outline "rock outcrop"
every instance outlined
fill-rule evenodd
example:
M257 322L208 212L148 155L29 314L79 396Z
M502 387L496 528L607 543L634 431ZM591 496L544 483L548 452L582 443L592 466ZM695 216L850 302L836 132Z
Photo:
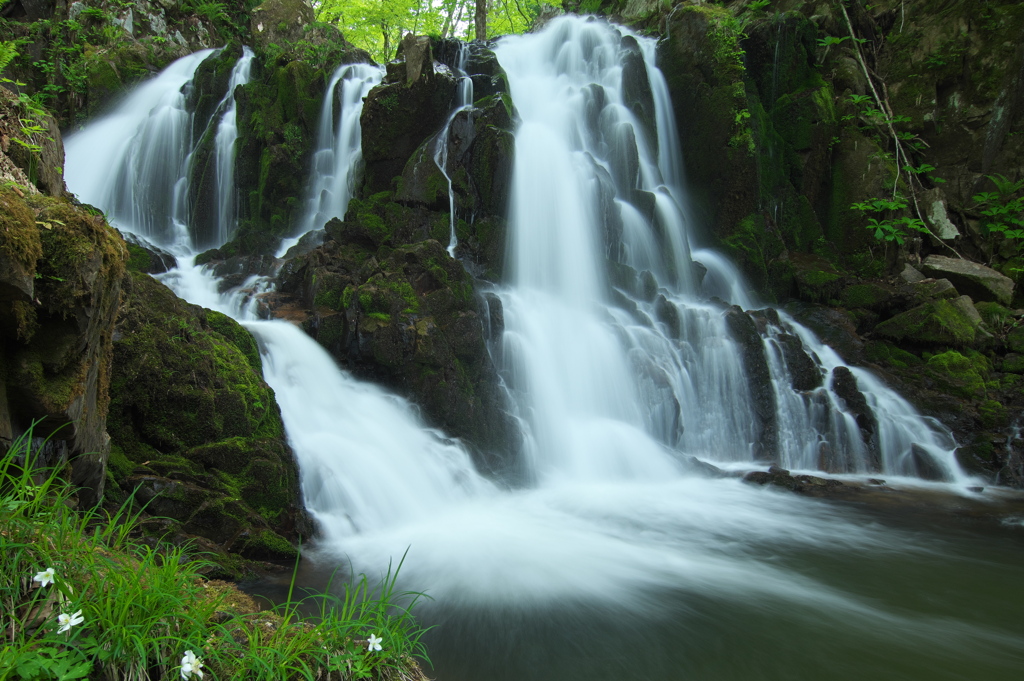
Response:
M71 461L72 481L80 487L80 503L89 508L100 502L104 491L109 443L106 426L111 370L113 324L120 300L120 288L127 252L119 236L96 211L73 203L65 194L59 171L63 163L59 137L41 142L20 121L40 114L24 111L9 93L0 89L0 140L0 166L9 184L0 189L0 448L31 427L40 444L48 437L49 466ZM56 129L51 119L37 120L37 127ZM44 161L51 164L59 152L62 163L43 168ZM21 151L8 156L13 147Z

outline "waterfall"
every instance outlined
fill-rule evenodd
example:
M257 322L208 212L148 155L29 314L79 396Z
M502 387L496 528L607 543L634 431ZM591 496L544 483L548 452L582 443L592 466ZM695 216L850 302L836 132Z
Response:
M280 258L294 245L303 234L322 228L331 218L342 218L355 188L356 176L362 162L360 118L363 100L370 90L382 80L383 73L380 68L366 64L345 64L337 68L328 83L320 113L316 143L305 204L306 208L297 234L282 241L277 254Z
M248 82L254 52L243 46L243 56L234 64L226 93L217 106L209 125L216 125L213 142L214 192L212 222L217 226L212 236L201 235L191 216L189 176L193 156L203 136L193 134L194 114L186 105L196 72L203 61L219 54L220 50L203 50L177 60L158 75L139 86L109 114L66 138L65 180L81 200L103 209L114 226L180 254L223 244L234 230L237 196L234 179L235 145L237 134L235 88Z
M203 50L177 60L157 76L140 85L111 113L78 132L68 136L65 141L65 179L68 186L83 201L101 208L114 225L163 246L191 244L185 223L187 190L184 186L188 159L194 145L192 134L192 113L186 109L186 93L200 64L216 50Z
M236 88L249 82L254 54L250 48L243 46L243 55L234 66L230 76L227 92L218 108L224 111L218 123L215 137L216 193L217 218L216 247L224 244L235 231L237 208L237 192L234 179L236 153L235 146L238 134L235 93Z
M181 60L131 94L114 113L89 125L67 142L68 186L126 230L179 247L178 268L160 277L182 297L240 319L256 336L300 470L304 501L321 528L318 548L303 553L330 574L339 565L375 576L408 550L400 584L433 597L418 612L437 626L428 644L439 676L450 681L785 678L1017 678L1024 639L1007 622L1019 622L1019 608L994 584L1019 582L1019 573L986 556L885 527L845 507L747 485L737 480L687 474L693 456L727 467L749 468L769 422L781 464L815 469L825 454L849 472L864 472L876 453L882 470L904 474L921 448L956 474L944 433L864 370L844 367L837 355L782 311L742 312L756 307L734 265L710 249L690 248L682 168L664 81L653 64L653 42L599 21L565 16L535 35L503 38L497 50L520 114L511 209L508 281L496 289L505 309L505 333L496 349L521 424L532 481L514 491L478 475L461 443L424 426L410 402L352 378L315 342L287 321L257 321L252 294L270 285L257 277L224 294L211 270L193 266L195 244L181 238L179 195L188 154L168 146L163 169L152 154L164 135L187 141L190 127L181 92L208 51ZM358 164L361 97L380 76L375 68L352 64L336 71L325 97L303 229L313 230L344 211ZM876 420L871 443L833 383L837 376L855 383ZM622 77L644 73L652 91L647 120L637 119ZM963 566L973 563L990 594L961 590ZM752 354L763 358L761 390L752 392L747 360ZM232 213L218 211L218 227L229 231ZM753 330L745 346L737 336L741 327ZM162 196L159 206L129 201ZM93 172L102 161L116 173ZM800 376L815 386L796 389Z
M445 124L436 138L433 158L435 163L447 181L449 200L450 230L448 253L454 258L458 241L456 233L457 216L454 191L447 167L448 161L449 132L452 124L458 114L472 105L474 98L473 82L466 72L466 64L469 54L469 49L467 45L459 42L454 71L458 81L454 107Z
M865 370L845 367L836 354L790 317L770 309L747 315L753 304L736 269L708 249L691 254L678 144L664 81L653 62L655 42L596 20L562 18L540 35L505 37L496 49L522 122L517 130L509 228L508 285L498 289L504 307L505 329L500 355L517 413L527 428L526 457L538 482L571 479L658 479L675 474L687 454L719 465L765 458L798 469L917 476L915 458L932 458L948 479L965 480L953 456L954 442L942 425L919 416L910 405ZM644 89L638 79L649 82L654 125L636 114ZM741 306L729 308L711 300L713 295Z

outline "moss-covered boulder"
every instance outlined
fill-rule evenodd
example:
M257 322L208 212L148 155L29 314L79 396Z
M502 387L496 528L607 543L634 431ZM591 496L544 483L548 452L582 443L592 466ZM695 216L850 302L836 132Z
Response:
M171 518L178 534L205 536L227 552L242 549L239 537L271 533L280 537L276 545L283 548L309 529L301 509L296 465L284 438L282 422L272 389L262 380L259 352L251 335L227 316L182 302L170 290L144 273L130 272L124 279L125 299L118 321L114 353L109 426L118 465L110 478L122 495L136 489L139 500L150 502L149 512ZM282 550L249 557L282 558L295 554L293 549Z
M353 200L345 221L330 221L323 245L287 263L280 276L282 296L274 301L275 314L301 320L305 329L345 367L360 377L381 383L422 405L426 419L467 442L485 467L497 467L513 433L504 412L496 375L486 349L483 302L474 295L473 282L460 263L451 257L434 233L447 241L448 215L394 203L387 192L365 201Z
M973 307L969 298L962 297L952 300L941 299L925 303L882 322L875 327L874 333L878 336L897 341L919 344L967 346L973 343L978 333L978 323L981 319L970 313Z

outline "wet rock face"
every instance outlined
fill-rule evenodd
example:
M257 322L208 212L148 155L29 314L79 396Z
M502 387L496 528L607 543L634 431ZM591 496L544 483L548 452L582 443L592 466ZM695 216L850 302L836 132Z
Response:
M420 68L416 81L408 82L409 69L389 66L387 75L382 83L369 92L361 115L362 147L365 166L364 196L392 189L392 178L398 176L414 151L429 137L442 127L450 113L457 84L447 69L443 71ZM432 64L432 56L428 49L422 59Z
M409 206L420 206L436 211L449 211L449 177L454 195L459 258L469 258L478 268L478 276L493 280L499 279L504 262L505 232L504 228L515 143L513 133L513 110L508 94L497 94L477 101L475 107L457 113L443 141L434 135L425 140L408 160L397 183L396 201ZM447 145L447 179L434 158L439 145ZM433 237L444 242L449 241L449 235L438 233Z
M736 305L725 311L725 320L733 339L739 346L750 387L752 403L759 422L759 433L755 440L755 457L764 460L776 460L778 455L777 409L768 363L764 353L763 343L756 324L752 317Z
M646 138L650 144L655 144L657 140L657 131L656 114L653 95L647 74L646 67L640 47L635 38L626 35L622 40L622 46L626 52L623 62L622 80L623 84L623 97L624 101L634 114L639 122Z
M501 320L474 292L470 276L437 240L428 237L432 222L447 226L447 216L388 202L385 194L373 202L354 201L345 220L328 222L324 245L288 262L280 274L280 296L271 302L272 313L302 320L303 327L343 365L359 377L381 383L421 405L427 420L466 441L485 468L497 467L512 434L497 387L497 379L485 346L485 330Z
M814 390L823 384L822 370L811 356L807 352L798 336L788 333L778 334L776 339L782 350L786 365L790 373L793 389L802 392Z
M856 378L848 367L840 366L832 370L831 387L834 393L843 400L845 409L849 413L854 416L868 450L868 465L870 471L881 471L881 455L879 451L877 420L864 395L859 389ZM931 459L925 454L925 459Z

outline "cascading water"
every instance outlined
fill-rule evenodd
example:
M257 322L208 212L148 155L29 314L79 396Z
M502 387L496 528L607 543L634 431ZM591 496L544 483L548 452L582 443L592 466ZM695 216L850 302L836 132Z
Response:
M455 195L451 179L448 173L448 140L450 128L458 113L465 110L471 106L474 100L474 89L472 79L466 74L466 64L469 53L468 46L459 42L454 70L458 81L454 106L452 111L442 129L436 138L433 158L435 163L448 183L450 226L450 235L448 249L448 254L454 257L458 241L456 233L457 216L456 212Z
M236 103L234 95L236 87L249 83L254 54L250 48L243 46L243 55L236 64L231 73L226 94L217 110L223 109L223 113L219 120L215 138L216 189L217 222L216 246L224 244L235 230L237 194L234 177L235 171L235 145L238 135Z
M708 285L698 285L689 250L677 150L666 91L653 61L653 42L622 35L598 22L563 21L547 32L547 39L508 38L495 50L507 73L521 123L516 136L516 165L511 198L510 287L500 291L505 311L506 335L501 353L520 416L529 426L529 455L540 477L659 478L672 469L679 452L716 462L748 460L760 455L794 468L915 475L912 451L937 460L950 478L963 479L952 453L955 444L942 428L924 421L908 404L863 370L852 370L878 424L866 444L863 426L830 384L846 371L837 355L788 317L769 311L753 343L764 344L765 375L760 395L750 358L762 355L762 347L742 349L751 339L735 337L736 324L751 326L740 309L728 311L702 301L713 295L749 308L735 272L721 273L721 260L712 256L702 263ZM650 79L658 139L649 139L628 98L631 77ZM813 364L811 385L794 387L785 345ZM627 67L642 55L645 72Z
M204 60L218 54L218 50L203 50L178 60L156 77L142 84L110 114L92 123L85 129L67 137L65 179L81 200L103 208L112 223L121 229L180 255L224 244L234 227L237 195L234 181L235 143L237 135L235 88L248 82L254 53L244 46L242 56L233 67L226 92L217 107L209 125L216 125L213 145L215 181L212 222L217 226L211 242L198 234L190 222L189 191L189 171L194 152L202 137L193 135L193 112L187 109L187 97L197 70Z
M118 227L163 246L191 246L191 239L184 222L186 214L184 178L187 172L187 160L193 148L192 129L192 113L186 109L186 92L198 67L215 50L203 50L178 60L156 77L142 84L110 114L92 123L85 129L67 137L65 141L65 180L82 201L102 208Z
M1016 558L971 541L931 540L916 532L885 529L853 510L746 485L735 479L686 475L687 455L749 465L759 431L751 420L757 406L724 306L700 300L716 296L749 309L735 268L711 251L688 252L682 178L663 81L652 63L653 42L598 21L565 16L539 34L505 39L497 50L519 111L509 285L499 289L507 330L499 352L524 425L533 485L510 492L480 477L462 447L420 424L411 404L344 375L317 344L287 322L245 322L261 342L266 378L277 394L288 436L300 463L305 501L320 523L322 537L312 559L329 573L340 564L375 576L408 550L401 583L437 599L420 610L428 624L437 624L428 641L438 677L445 681L718 679L1015 679L1024 657L1018 600L960 587L963 570L975 570L984 584L1007 584L1024 579ZM764 321L765 363L781 462L801 467L816 461L826 440L858 471L855 437L836 394L825 385L795 393L784 349L797 335L823 378L841 366L838 357L784 315ZM878 417L879 450L903 455L907 442L938 448L932 428L865 372L851 370ZM189 299L251 321L245 294L219 295L214 277L184 259L163 281ZM622 105L622 60L642 56L654 95L654 136ZM121 189L75 172L67 184L129 230L150 230L149 222L121 220L110 208ZM198 56L146 96L118 115L143 121L154 103L179 92ZM150 174L138 194L171 192L178 176ZM87 167L96 157L87 144L68 145L68 166ZM609 276L608 261L650 275ZM357 150L340 145L334 164L351 161ZM896 459L881 463L891 471L904 470ZM144 231L163 240L168 232Z
M342 218L354 190L357 172L362 161L360 117L363 97L382 79L383 73L379 67L366 64L345 64L337 69L328 83L320 113L316 145L306 200L306 210L296 236L283 240L278 252L278 257L284 256L303 234L322 228L331 218Z

